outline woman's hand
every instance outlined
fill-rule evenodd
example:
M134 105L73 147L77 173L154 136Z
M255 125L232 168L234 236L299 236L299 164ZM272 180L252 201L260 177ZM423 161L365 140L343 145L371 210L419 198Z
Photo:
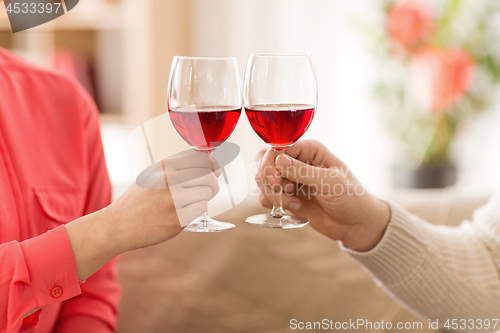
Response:
M81 281L86 279L111 259L124 252L161 243L178 235L186 225L205 212L207 208L207 201L213 198L219 190L217 177L221 174L220 168L215 160L205 153L194 153L180 157L167 159L159 161L143 172L136 181L125 193L109 206L95 213L85 216L66 225L66 229L74 253L78 276Z
M277 157L272 149L262 150L257 157L260 166L256 181L261 191L259 199L262 204L267 207L272 207L273 193L272 188L280 183L283 187L283 207L292 211L296 214L310 219L310 223L313 228L332 239L342 241L344 245L354 250L365 251L372 249L380 240L390 219L390 207L385 203L377 199L367 192L345 164L336 157L323 145L316 141L299 141Z

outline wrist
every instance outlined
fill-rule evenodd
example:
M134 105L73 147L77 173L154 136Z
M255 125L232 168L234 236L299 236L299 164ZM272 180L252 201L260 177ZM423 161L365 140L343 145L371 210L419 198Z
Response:
M126 221L125 216L121 216L120 210L115 210L116 207L112 204L99 211L103 214L102 219L104 224L102 225L104 238L106 239L108 251L114 254L114 256L136 249L130 246L130 238L126 233L127 229L124 225L124 221Z
M380 242L384 235L386 229L391 217L391 210L388 204L381 200L374 198L374 199L366 217L362 222L355 224L348 230L342 240L343 245L346 247L356 251L368 251L372 249Z
M80 218L65 225L66 231L73 251L78 279L82 281L88 278L109 261L119 254L118 250L113 241L110 223L107 213L104 209Z

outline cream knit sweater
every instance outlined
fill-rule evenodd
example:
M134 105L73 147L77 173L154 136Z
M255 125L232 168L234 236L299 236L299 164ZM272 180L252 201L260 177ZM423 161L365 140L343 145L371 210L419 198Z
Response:
M461 318L468 321L469 327L458 331L486 332L500 331L500 320L494 329L479 329L479 320L500 318L500 195L496 195L483 207L475 211L472 221L464 221L457 227L432 225L409 213L397 204L388 201L392 211L391 219L384 236L375 248L367 252L357 252L341 246L343 250L364 267L382 286L390 295L420 316L434 320L439 319L440 327L449 319L456 319L459 326ZM473 326L470 319L476 321Z

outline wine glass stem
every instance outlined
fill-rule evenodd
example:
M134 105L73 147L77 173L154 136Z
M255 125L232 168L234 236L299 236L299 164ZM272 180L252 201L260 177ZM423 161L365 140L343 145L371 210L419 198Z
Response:
M202 228L207 228L207 224L210 218L208 214L208 200L207 202L207 208L204 214L200 217L199 222L199 227ZM213 172L215 171L214 168L213 158L210 150L208 153L210 159L212 171Z
M276 184L273 188L273 206L271 214L273 216L271 217L280 218L287 214L283 211L282 203L282 194L283 190L281 184ZM274 149L274 154L275 160L279 154L284 153L284 150L280 150Z
M201 216L200 216L198 224L200 228L207 228L207 224L209 219L208 212L208 208L207 211Z

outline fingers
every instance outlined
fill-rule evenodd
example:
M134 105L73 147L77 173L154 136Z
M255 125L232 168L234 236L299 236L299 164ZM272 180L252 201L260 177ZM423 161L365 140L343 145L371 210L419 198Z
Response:
M176 157L167 158L163 160L168 170L166 171L175 170L181 170L195 168L203 168L208 169L215 172L218 177L220 174L220 166L218 162L214 157L207 153L199 152L194 152L189 154Z
M316 187L317 190L321 191L325 184L330 188L336 184L339 180L339 169L336 167L324 168L326 167L317 167L304 163L285 154L281 154L276 159L276 168L281 173L282 177L298 183Z
M171 173L167 174L167 178L169 186L173 186L181 184L185 187L189 187L206 184L208 183L217 182L217 178L215 174L211 170L203 168L193 168L191 169L186 169Z
M283 190L282 204L284 209L299 210L301 205L301 200L295 196L295 184L288 180L283 180L282 186ZM265 207L272 208L274 197L272 188L268 185L264 184L260 181L256 181L259 187L259 200L261 204Z
M189 182L184 183L171 187L170 188L176 212L181 226L186 226L199 216L206 212L207 206L207 202L213 198L217 194L219 189L217 180L213 174L204 177L211 176L213 180L204 183L209 185L186 187ZM203 177L197 179L201 180Z
M217 178L221 176L222 172L221 167L217 160L214 157L213 159L213 168L212 170L215 175Z
M284 194L282 198L282 207L285 209L293 210L294 211L299 210L302 204L300 199L299 199L294 196L292 196ZM259 200L260 202L264 207L271 208L273 207L273 197L271 196L267 196L262 192L259 196Z
M318 141L314 140L303 140L296 143L291 147L285 150L285 153L290 156L307 164L316 166L329 168L334 166L339 167L345 167L345 164L338 158L329 151L323 144Z
M259 200L260 204L264 207L269 208L271 209L273 206L272 202L262 193L260 193L259 196Z
M201 185L216 182L218 178L222 173L218 163L215 159L211 159L209 155L205 153L192 153L179 157L163 159L158 161L146 169L137 177L136 182L140 187L150 189L165 189L169 186L174 186L179 184L186 183L186 187ZM212 167L216 168L213 173Z
M286 154L308 165L327 168L336 167L347 168L343 162L332 154L324 145L317 141L313 140L304 140L296 143L291 147L285 150ZM260 151L257 155L257 160L260 161L260 167L258 175L262 182L270 184L272 186L280 183L281 179L284 175L279 172L277 174L276 161L277 155L272 148L264 151Z
M302 140L297 142L292 146L286 149L285 152L286 154L303 161L310 161L314 160L315 155L317 155L319 151L327 150L325 146L321 143L315 140Z
M268 149L261 149L256 155L256 161L259 166L264 155Z
M205 169L188 169L177 172L178 176L176 180L179 180L179 183L175 185L169 185L170 190L177 210L178 210L188 205L198 201L210 201L219 191L219 183L215 174ZM194 177L194 173L198 173L198 177Z
M177 212L181 211L185 207L193 203L200 201L208 201L213 198L215 194L209 186L196 186L198 187L182 188L175 187L171 188L171 193L175 206Z
M187 226L189 224L198 217L205 213L207 209L207 202L205 201L199 201L190 204L178 210L178 216L180 225L183 227Z
M261 168L260 168L263 157L267 150L268 149L261 149L256 155L256 161L258 168L255 178L256 180L258 179L263 182L265 181L265 176L262 175Z
M212 196L207 200L211 200L219 191L219 184L218 180L213 173L211 173L201 177L188 181L184 182L176 186L186 189L191 188L196 188L205 186L210 188L212 192Z
M282 186L283 192L284 193L290 195L294 195L296 190L296 183L293 182L287 179L283 179L280 185Z
M260 166L259 171L259 177L263 183L267 183L272 186L281 183L281 175L276 168L275 163L276 154L273 149L269 149L265 151L262 157Z
M184 171L194 169L204 169L210 172L213 172L218 179L222 173L221 168L219 163L216 158L211 155L211 154L199 152L195 152L190 154L175 158L165 159L165 163L169 165L168 167L170 170L177 171ZM187 171L186 174L188 175L193 172L192 178L198 174L193 171Z

